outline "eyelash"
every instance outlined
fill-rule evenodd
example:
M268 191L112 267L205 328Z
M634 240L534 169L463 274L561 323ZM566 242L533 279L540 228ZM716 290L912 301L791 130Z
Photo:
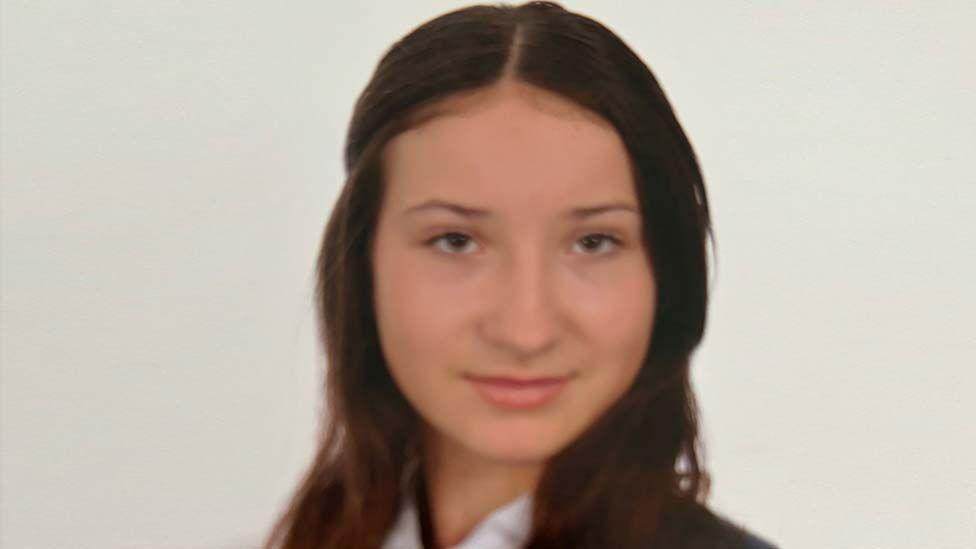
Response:
M603 254L584 254L595 256L608 255L621 247L623 243L622 240L610 234L601 232L594 232L583 236L580 240L592 237L599 237L601 245L604 242L611 242L613 245L613 249ZM461 236L470 241L472 237L465 233L458 231L448 231L439 234L427 240L424 244L429 247L435 247L437 243L449 236ZM467 255L463 253L456 253L451 251L443 252L448 255Z

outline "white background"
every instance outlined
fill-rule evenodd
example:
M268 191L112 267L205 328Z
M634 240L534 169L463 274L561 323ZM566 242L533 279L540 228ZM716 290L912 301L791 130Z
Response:
M321 233L342 180L341 149L352 106L383 51L411 28L464 2L197 2L4 0L2 7L2 226L2 407L0 544L4 548L251 548L261 540L310 458L315 441L323 360L316 339L312 303L313 266ZM636 50L660 79L700 157L714 212L718 261L706 339L694 362L717 509L785 548L965 548L976 544L976 345L974 341L976 177L972 161L976 140L976 4L969 2L602 2L567 0L564 5L602 21Z

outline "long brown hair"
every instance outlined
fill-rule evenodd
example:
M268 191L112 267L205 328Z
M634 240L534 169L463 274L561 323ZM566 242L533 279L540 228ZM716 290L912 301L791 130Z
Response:
M689 380L689 358L703 336L708 292L706 242L712 236L708 203L696 156L665 95L651 71L623 41L601 24L548 1L517 4L478 5L446 13L413 30L387 50L355 105L345 147L346 181L325 230L317 267L317 303L320 332L328 364L325 389L328 412L317 455L265 543L267 548L375 548L381 545L393 523L401 500L401 482L417 444L421 422L389 375L379 343L373 308L370 250L384 188L381 157L386 143L401 131L421 122L427 109L455 93L488 87L504 79L518 80L566 97L610 121L623 139L632 164L643 221L644 240L657 280L656 325L642 367L631 389L576 440L548 462L535 493L529 548L682 546L692 520L688 509L704 509L710 479L703 466L696 404Z

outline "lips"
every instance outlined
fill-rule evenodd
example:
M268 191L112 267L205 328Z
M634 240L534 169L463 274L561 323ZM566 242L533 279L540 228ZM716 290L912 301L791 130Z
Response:
M488 402L493 405L504 408L525 409L540 406L554 399L568 382L570 377L546 377L522 379L507 377L475 376L467 376L468 380L473 384L481 396Z

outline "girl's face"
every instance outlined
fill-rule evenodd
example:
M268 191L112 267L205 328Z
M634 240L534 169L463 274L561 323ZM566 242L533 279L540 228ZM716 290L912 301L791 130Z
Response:
M523 84L506 84L487 91L455 97L440 105L453 109L395 137L384 152L386 189L373 248L374 294L381 348L393 378L438 442L493 461L517 464L541 463L573 441L630 387L648 350L655 313L655 285L650 260L642 245L642 224L627 152L613 126L559 96ZM476 381L484 377L509 378L508 384Z

